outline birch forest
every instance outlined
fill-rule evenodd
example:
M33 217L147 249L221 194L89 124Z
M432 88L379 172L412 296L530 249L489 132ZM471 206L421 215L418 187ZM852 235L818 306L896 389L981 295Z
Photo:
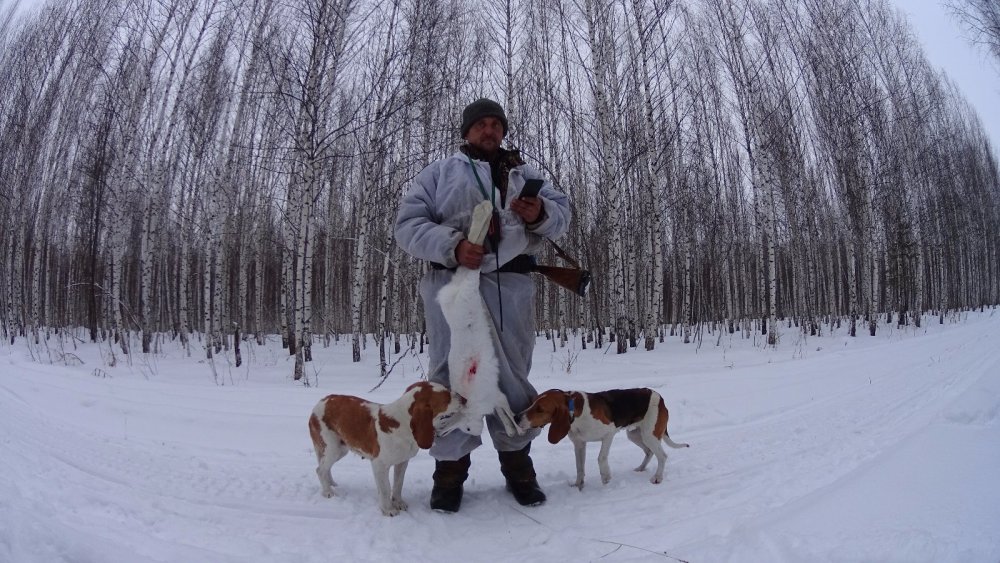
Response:
M594 274L591 292L582 299L538 276L537 327L557 346L609 347L620 353L654 347L669 337L700 343L729 332L767 344L844 325L859 339L889 324L912 325L929 311L943 322L953 312L1000 303L1000 176L997 155L976 113L948 78L930 65L902 14L882 0L51 0L38 10L21 10L13 0L0 2L0 336L35 341L66 337L104 343L118 355L155 354L166 342L178 342L192 356L235 355L267 338L280 338L306 381L313 347L349 338L355 355L380 353L384 370L392 355L423 346L418 280L428 266L399 251L391 235L398 201L421 167L456 150L462 107L483 95L504 104L511 126L507 142L572 198L573 225L559 245ZM549 249L538 262L565 266Z

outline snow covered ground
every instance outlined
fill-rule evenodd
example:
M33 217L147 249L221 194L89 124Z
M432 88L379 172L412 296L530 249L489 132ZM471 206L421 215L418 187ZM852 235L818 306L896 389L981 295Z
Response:
M822 338L803 338L786 326L778 349L764 349L759 340L706 334L701 348L671 339L651 353L636 350L621 356L602 350L557 350L540 338L532 378L539 391L553 387L588 390L649 385L664 395L671 413L670 434L692 448L669 451L665 482L656 486L632 470L642 455L623 435L616 439L609 458L614 480L601 486L596 464L597 444L588 448L587 485L581 492L567 485L575 473L571 443L535 440L532 454L549 501L541 507L520 508L505 491L492 445L476 451L461 513L443 516L427 508L433 462L423 451L411 463L404 492L411 509L394 519L380 515L369 463L351 455L334 466L338 497L321 498L306 422L313 403L328 393L350 393L386 403L419 377L426 358L405 358L383 386L375 391L377 350L370 345L363 364L351 364L349 343L314 350L318 387L306 388L291 381L292 365L276 342L243 351L248 363L238 369L220 361L219 386L205 361L186 357L172 344L159 356L107 366L108 348L80 344L59 364L33 363L26 341L0 344L0 562L55 562L568 561L762 561L997 562L1000 552L1000 312L986 310L940 324L932 316L918 329L881 325L878 336L846 337L846 328ZM48 360L44 346L32 350Z

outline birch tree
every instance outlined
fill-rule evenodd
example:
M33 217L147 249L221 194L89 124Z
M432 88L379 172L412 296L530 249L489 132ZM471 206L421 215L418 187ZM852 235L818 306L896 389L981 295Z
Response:
M639 150L637 167L639 190L643 204L639 212L645 226L644 241L640 247L651 260L648 266L649 279L643 326L645 350L654 350L656 334L661 321L659 314L662 309L664 274L664 229L666 214L663 196L669 192L671 151L678 132L662 126L668 120L655 109L666 101L658 97L653 84L656 78L654 60L662 60L674 56L667 48L665 33L660 33L673 2L649 3L643 0L633 0L628 7L632 22L630 38L638 64L633 66L635 75L634 95L641 114L635 136Z
M360 170L361 177L358 201L359 218L351 286L352 360L358 363L361 358L362 320L361 310L364 299L365 281L373 277L369 266L371 257L377 253L381 258L379 294L378 325L384 331L391 244L387 229L378 227L377 217L382 216L389 206L385 204L386 195L395 193L390 189L390 175L387 169L391 158L388 138L393 132L402 99L399 79L402 54L400 49L406 40L397 41L401 25L400 2L390 2L379 26L386 31L376 33L378 48L373 54L368 65L368 83L371 101L360 136L360 150L363 160ZM385 333L376 331L380 348L382 371L386 370L384 345Z
M627 352L626 332L632 322L627 316L628 304L628 288L626 284L626 260L623 204L626 197L619 178L613 172L619 168L615 160L617 131L614 116L617 112L612 103L618 98L614 90L618 80L616 63L614 59L617 15L612 3L602 0L585 0L583 17L586 28L586 43L589 49L588 65L590 86L594 101L594 137L597 145L593 147L598 164L596 189L600 199L606 207L607 240L609 244L607 272L609 277L611 316L614 321L617 354Z
M294 378L299 381L304 375L304 364L311 361L312 323L312 284L315 237L315 204L322 186L323 164L335 132L330 129L330 113L341 87L340 80L346 61L353 16L359 7L355 0L319 0L315 2L306 1L293 12L297 14L302 43L294 42L307 57L297 63L290 51L285 54L294 61L288 68L286 90L280 92L287 108L294 116L294 130L290 156L292 167L288 196L289 205L286 217L291 238L286 240L285 252L294 252L294 275L285 279L292 282L293 315L295 367Z

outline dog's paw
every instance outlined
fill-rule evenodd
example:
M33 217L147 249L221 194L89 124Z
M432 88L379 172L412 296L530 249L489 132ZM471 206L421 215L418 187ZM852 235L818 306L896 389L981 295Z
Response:
M646 466L645 465L641 465L633 469L636 472L643 472L646 470Z
M602 484L607 485L611 480L611 475L609 474L607 475L603 475L601 476Z
M331 498L335 496L334 491L331 489L323 489L321 493L324 498Z
M382 507L381 511L382 511L383 515L390 517L393 517L399 514L401 511L400 509L394 506L388 507Z
M583 490L584 486L584 482L581 478L580 480L572 481L568 483L569 486L574 487L581 491Z
M653 484L659 484L661 483L663 479L661 475L654 475L649 481Z
M392 499L392 508L393 508L399 511L404 511L408 510L408 504L404 500L400 499Z

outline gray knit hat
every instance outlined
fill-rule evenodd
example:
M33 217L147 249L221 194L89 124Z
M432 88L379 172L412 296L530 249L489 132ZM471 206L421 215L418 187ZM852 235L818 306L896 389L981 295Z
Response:
M464 109L462 114L461 137L465 138L469 131L475 123L481 119L488 117L494 117L500 120L503 126L505 137L508 130L508 122L502 106L495 101L485 98L481 98L471 103Z

